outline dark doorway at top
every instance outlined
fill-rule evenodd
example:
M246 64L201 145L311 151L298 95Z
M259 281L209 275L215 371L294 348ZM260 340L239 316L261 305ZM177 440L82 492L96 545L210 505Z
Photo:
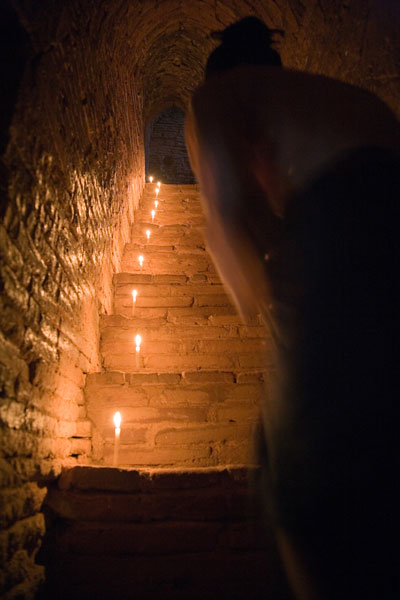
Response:
M146 181L150 175L154 176L155 180L160 179L163 183L172 184L191 184L195 183L195 179L190 167L185 145L184 134L184 112L178 108L173 106L164 110L154 117L150 123L146 126L146 142L145 146L146 168Z

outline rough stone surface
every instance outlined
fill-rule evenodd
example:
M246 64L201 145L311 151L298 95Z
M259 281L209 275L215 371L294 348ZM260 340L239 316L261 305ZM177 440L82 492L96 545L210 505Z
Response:
M172 470L122 470L100 467L76 467L63 473L57 486L51 486L46 505L50 526L40 555L48 564L48 580L43 596L50 599L56 590L60 598L99 598L115 597L130 599L133 585L138 597L151 598L159 596L167 600L178 598L250 598L271 597L288 600L289 596L269 526L261 521L259 509L248 486L249 478L255 479L259 471L249 472L245 467Z

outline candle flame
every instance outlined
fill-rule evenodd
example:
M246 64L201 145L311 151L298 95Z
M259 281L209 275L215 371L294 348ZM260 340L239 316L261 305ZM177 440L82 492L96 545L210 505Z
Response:
M143 265L144 258L141 254L138 258L138 260L141 268Z
M151 212L152 221L153 221L155 216L155 212L154 208Z
M114 424L116 429L120 429L122 419L121 414L119 411L115 413L113 418Z
M161 183L159 180L157 183L157 187L160 188L161 184Z
M132 292L133 300L134 304L136 302L137 294L138 294L137 290L133 290Z
M138 352L140 351L140 347L142 340L142 339L139 333L135 337L136 348L136 352Z
M160 188L156 188L155 192L156 194L157 197L158 195L160 190L158 189Z
M155 204L155 208L159 207L158 206L158 200L157 200L153 203Z
M153 176L150 176L149 179L150 183L154 182L153 181Z
M146 235L148 241L150 238L151 233L150 230L146 230Z

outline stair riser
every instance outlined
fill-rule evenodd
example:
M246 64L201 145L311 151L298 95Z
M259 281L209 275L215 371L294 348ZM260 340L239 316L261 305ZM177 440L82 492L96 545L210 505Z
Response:
M173 493L169 490L161 490L157 495L146 493L126 494L110 493L97 493L93 491L89 494L85 494L74 491L51 490L46 502L59 517L73 521L100 522L113 522L128 523L133 521L144 522L150 519L156 521L174 520L179 522L184 521L213 521L218 520L225 521L228 512L232 519L246 519L249 515L248 489L242 488L231 492L221 487L189 490L179 490L179 494ZM235 531L236 535L243 529L245 523L236 523Z
M260 550L266 547L266 542L262 535L256 535L256 531L248 524L232 524L227 525L222 522L208 522L203 523L189 522L183 523L179 521L175 523L170 521L166 523L120 523L112 525L86 522L73 523L64 533L60 531L56 537L57 545L60 551L82 554L135 555L158 554L176 554L180 552L201 552L217 550L219 548L244 549Z
M240 325L241 321L233 307L229 306L206 306L204 307L174 308L175 307L163 308L154 308L137 307L134 312L130 307L122 308L119 315L102 316L101 319L102 326L108 326L109 322L104 319L113 318L124 327L140 327L159 326L167 324L175 324L179 326L192 324L209 325Z
M221 370L254 368L258 369L269 366L270 362L267 362L257 354L248 353L240 355L224 356L220 354L213 355L209 353L204 354L194 353L184 355L154 354L141 355L136 367L136 357L133 353L129 354L104 354L103 364L105 369L118 370L133 373L142 370L161 372L177 371L197 369L210 369Z
M253 383L245 384L229 383L233 375L229 373L200 373L187 373L178 384L142 384L144 374L112 378L107 372L101 377L90 377L87 388L88 414L96 432L93 442L94 457L100 457L105 464L112 464L114 447L114 430L112 417L117 410L121 412L123 423L121 429L119 463L129 465L131 458L137 464L148 466L155 465L172 465L175 459L181 465L204 466L217 463L224 458L228 464L245 463L249 460L249 444L259 420L259 408L264 389L263 383L254 379ZM201 379L202 374L210 379L208 383L186 384L185 378ZM125 383L118 385L112 381L131 381L130 385ZM211 381L217 375L221 381ZM106 386L107 376L110 383Z
M234 348L228 344L234 343L239 337L240 328L234 326L218 327L209 325L207 327L168 325L166 323L164 327L149 327L147 326L140 331L142 338L142 351L145 352L145 344L152 342L172 341L179 342L183 341L190 342L201 343L206 340L227 340L226 346L220 349L224 352ZM126 320L126 326L102 326L102 349L118 350L120 344L124 344L124 350L134 342L134 337L138 332L133 320ZM259 338L256 343L264 343L264 339ZM248 327L244 332L250 332L252 328ZM253 328L258 332L258 328Z
M200 213L186 213L182 211L173 212L158 210L153 221L151 217L151 209L150 207L148 211L139 210L136 216L137 220L146 226L157 225L155 226L185 225L189 225L193 227L204 227L205 223L204 216Z
M227 298L223 285L192 285L188 284L170 285L158 285L154 284L146 285L137 285L133 288L132 284L120 284L115 286L115 299L128 299L132 305L132 290L136 289L138 293L137 300L138 302L142 298L155 296L160 297L180 296L182 295L194 297L200 295L200 296L207 295L223 295Z
M142 255L138 252L133 252L127 251L124 255L121 266L122 270L130 273L157 274L170 274L184 275L188 276L199 273L216 274L215 268L207 255L202 256L167 253L156 256L147 256L145 252L142 254L144 258L143 266L140 267L138 256Z
M219 295L215 294L199 295L197 296L181 294L172 296L146 296L138 294L134 305L131 295L122 297L116 297L114 303L114 311L118 314L122 314L121 311L128 312L130 311L133 317L136 308L150 308L161 307L165 308L196 307L202 307L225 306L230 305L229 298L224 294Z

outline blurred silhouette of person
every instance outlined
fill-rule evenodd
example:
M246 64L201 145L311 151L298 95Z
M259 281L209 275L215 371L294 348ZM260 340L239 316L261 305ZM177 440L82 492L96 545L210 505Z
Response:
M206 240L221 276L244 318L259 313L269 325L275 345L278 367L278 390L263 401L262 418L267 453L264 458L266 474L265 499L276 528L278 545L293 590L298 599L379 598L386 600L399 597L397 548L399 448L397 419L399 334L398 241L400 185L399 124L387 106L370 92L326 77L284 69L273 42L275 32L255 17L248 17L214 34L221 42L207 61L205 83L194 93L186 121L186 142L192 167L198 179L206 218Z

